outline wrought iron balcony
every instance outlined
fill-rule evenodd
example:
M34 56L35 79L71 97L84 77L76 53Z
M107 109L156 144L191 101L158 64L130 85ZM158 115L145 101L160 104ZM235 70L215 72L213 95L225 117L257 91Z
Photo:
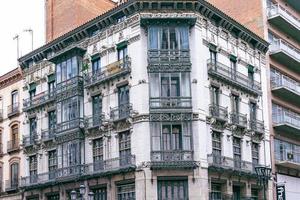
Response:
M255 165L251 162L241 160L227 157L218 155L210 154L208 156L208 161L209 167L218 168L222 168L226 170L232 170L255 174Z
M133 155L125 155L127 156L116 158L115 158L94 162L86 165L85 174L89 175L93 175L97 174L106 173L106 174L110 172L112 173L126 169L127 170L130 168L134 169L136 166L135 160L135 156Z
M83 77L79 76L76 76L74 77L59 83L57 83L56 90L56 95L64 95L68 93L69 93L74 96L75 95L83 95Z
M210 117L212 117L224 122L228 121L228 111L226 106L226 108L215 104L211 104L210 106L209 104L209 111Z
M197 165L193 157L193 151L191 150L162 150L160 151L152 151L151 154L151 167L154 168L192 168L196 166Z
M19 180L17 179L13 179L11 180L6 180L5 183L5 191L8 192L17 190L19 187Z
M84 79L85 81L85 87L91 87L95 85L99 84L111 79L119 76L123 76L131 72L131 58L127 56L127 57L118 61L112 63L102 68L97 71L86 75Z
M14 115L18 115L20 112L20 107L19 103L14 103L16 104L9 105L8 108L8 112L7 113L8 117L13 117Z
M300 50L283 40L279 39L277 40L272 41L269 50L271 58L272 57L282 64L283 64L287 67L297 72L300 72L300 67L299 69L300 61Z
M105 119L105 114L103 113L99 114L86 117L85 118L85 127L89 128L87 129L96 128L102 125L102 123Z
M26 147L36 144L38 139L38 136L36 131L32 132L29 136L23 136L23 146Z
M249 122L250 130L251 130L258 133L263 134L264 132L264 121L262 121L255 119L251 119L253 120L249 120Z
M236 200L234 199L242 200L258 200L260 199L256 196L244 197L240 197L234 198L233 195L234 194L228 194L220 192L210 192L209 200Z
M11 140L7 142L7 151L8 153L19 150L20 148L20 144L19 140Z
M292 145L292 148L287 150L286 145L284 149L276 149L275 147L275 156L276 164L281 166L293 169L299 169L300 165L300 151L297 151L296 148L300 149L300 147L292 144L289 144Z
M192 101L191 97L151 97L150 100L150 108L153 109L191 109L192 107Z
M255 81L249 79L249 77L241 73L236 71L237 72L232 71L229 67L221 63L212 61L213 60L208 59L207 62L208 70L208 74L213 77L220 79L225 82L243 90L249 93L257 95L261 94L261 86L259 82Z
M122 120L127 118L130 117L130 114L132 110L132 104L122 104L117 107L113 108L111 108L110 115L111 120L114 121Z
M56 95L55 91L49 93L47 92L43 92L39 94L38 94L32 98L25 99L23 102L23 109L26 111L43 105L47 103L55 100Z
M75 129L80 129L84 127L84 119L82 118L77 118L67 121L57 124L56 129L56 134L57 134L68 131Z
M48 141L54 139L55 135L55 127L48 129L46 129L41 131L41 140L45 142L46 141Z
M243 128L247 128L247 116L246 114L236 113L230 113L230 115L231 123L239 127Z
M299 36L300 28L300 20L295 16L279 4L270 4L272 5L267 8L268 12L267 11L268 21L279 28L284 32L288 34L297 40L300 41L300 34Z
M297 104L300 104L300 83L278 72L277 73L273 72L272 74L271 72L271 80L272 92L277 95L278 95L283 98L284 98L289 101L293 102Z
M184 63L190 64L190 54L189 50L177 50L159 49L151 49L153 50L148 50L148 63L150 64L154 64L158 63L162 65L165 64L169 65L173 63L177 64Z
M300 133L300 115L284 108L281 108L283 109L279 112L275 113L273 112L272 116L273 122L273 127L277 130L282 131L286 133L294 134L299 135Z

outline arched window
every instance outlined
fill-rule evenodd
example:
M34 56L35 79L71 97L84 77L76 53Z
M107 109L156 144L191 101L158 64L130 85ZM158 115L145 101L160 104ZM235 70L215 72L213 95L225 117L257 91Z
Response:
M19 163L18 163L15 162L11 164L10 168L11 176L10 175L11 183L11 188L16 188L18 187L19 171Z
M18 147L19 143L18 125L16 124L12 126L11 129L11 138L12 146L13 148Z

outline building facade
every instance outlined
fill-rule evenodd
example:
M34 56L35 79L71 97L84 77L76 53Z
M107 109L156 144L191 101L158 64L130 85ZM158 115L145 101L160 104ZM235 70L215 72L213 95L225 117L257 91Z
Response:
M269 137L266 123L268 119L263 106L265 90L266 56L268 43L205 1L201 0L171 1L130 0L103 14L19 59L24 75L24 111L26 115L24 127L25 176L21 178L21 187L23 192L23 199L70 199L73 189L79 196L80 185L84 185L86 190L85 198L91 190L96 199L204 199L261 199L264 192L261 185L257 184L257 177L254 170L256 166L270 166ZM272 184L268 184L267 193L272 192Z
M300 128L299 123L300 109L299 98L300 72L299 68L300 64L300 7L300 2L292 0L280 0L272 1L268 0L264 1L257 0L253 1L245 1L241 4L234 4L235 9L228 6L228 1L211 0L216 6L227 11L239 21L260 32L271 44L268 53L268 74L269 106L271 123L269 123L272 143L272 165L275 183L280 187L285 186L286 194L286 199L300 199L300 193L298 189L300 186L300 141L299 134ZM237 10L246 10L242 16ZM274 196L278 195L274 189ZM250 8L247 11L246 7Z
M0 170L1 192L0 199L11 200L17 200L21 199L21 191L19 187L20 183L20 178L25 175L23 170L24 158L21 145L22 134L23 124L22 106L21 102L23 98L22 94L23 86L22 72L20 68L17 68L0 77L0 123Z

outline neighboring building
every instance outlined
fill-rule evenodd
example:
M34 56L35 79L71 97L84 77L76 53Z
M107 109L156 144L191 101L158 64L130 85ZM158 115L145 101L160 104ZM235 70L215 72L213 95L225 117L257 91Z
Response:
M0 181L1 185L0 190L0 199L15 200L21 199L21 192L19 188L20 180L21 176L24 176L24 170L23 166L24 158L21 145L23 123L22 106L21 102L23 98L22 93L23 87L23 83L22 72L20 68L16 68L0 77Z
M300 139L299 135L300 131L300 39L300 1L294 0L263 0L241 1L236 3L231 0L211 0L216 6L227 11L233 17L253 30L259 30L270 43L268 62L268 78L269 94L270 125L270 129L272 144L272 155L274 179L278 185L285 185L286 193L286 199L300 199Z
M115 3L110 0L50 0L45 0L45 6L46 28L46 42L53 40L62 35L83 24L97 16L114 7Z
M71 190L79 190L81 184L85 184L86 192L93 191L96 199L150 199L193 199L248 198L257 199L262 196L262 188L257 182L254 167L270 165L268 133L264 128L263 104L262 89L266 89L264 77L268 43L205 1L201 0L180 0L172 1L130 0L39 48L19 59L24 73L24 110L26 117L24 128L24 147L27 157L25 167L26 175L21 180L21 187L24 192L23 199L70 199Z

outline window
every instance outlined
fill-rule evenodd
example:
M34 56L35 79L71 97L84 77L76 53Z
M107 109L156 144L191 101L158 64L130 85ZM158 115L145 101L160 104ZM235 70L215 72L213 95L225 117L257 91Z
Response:
M174 180L170 179L172 180L159 180L158 183L158 200L187 200L189 199L188 192L188 184L187 180Z
M37 182L37 156L35 155L31 156L29 158L29 168L30 182L33 183Z
M60 198L59 194L52 194L47 196L47 200L59 200Z
M37 125L36 118L31 118L29 119L30 131L30 138L32 139L36 136L37 132L36 133L37 127Z
M257 104L254 102L250 102L249 106L250 110L250 121L255 121L256 120L257 110Z
M29 99L32 100L33 100L36 94L36 89L32 89L34 90L30 90L29 93Z
M222 200L222 191L221 184L216 183L212 183L211 186L211 191L210 196L211 200Z
M69 122L76 119L80 118L83 114L83 97L80 97L77 96L73 97L57 103L57 123L59 124L63 122ZM70 122L70 128L78 124L71 124Z
M117 185L117 199L120 200L135 200L135 185L134 183L131 183L127 184L123 184Z
M107 191L106 187L101 187L103 188L97 188L92 190L94 194L94 200L107 200Z
M217 67L216 63L217 65L217 52L212 50L210 50L210 62L215 65L212 65L216 68Z
M100 57L96 57L92 59L92 70L93 74L95 72L101 71L101 62Z
M12 112L13 112L17 111L19 106L18 103L18 91L16 90L11 93L11 97L12 103L11 101L12 105Z
M258 166L259 162L259 144L257 143L253 143L252 141L252 162L255 168L255 166Z
M233 186L233 200L240 200L241 198L241 190L240 186Z
M80 160L80 144L75 142L76 143L72 143L68 144L68 163L69 165L67 166L75 166L81 163Z
M119 111L119 118L123 118L129 116L129 111L128 107L129 101L129 89L128 85L120 87L118 89L118 95Z
M179 74L162 74L161 79L161 96L164 97L176 97L180 96L180 77L177 75Z
M211 88L212 104L218 106L219 106L219 97L220 91L218 87L212 86Z
M121 166L124 165L130 164L131 162L131 139L130 132L128 131L123 132L119 133L119 146L120 164Z
M57 162L57 150L51 150L53 151L49 151L48 154L48 167L49 175L49 179L53 179L56 178Z
M150 49L154 49L175 50L185 50L189 49L189 30L188 26L172 26L168 27L166 26L162 27L156 26L153 26L149 27L149 43L148 48Z
M248 66L248 74L249 86L252 87L254 83L254 67L252 66Z
M238 114L239 112L239 104L240 100L239 96L233 94L232 97L232 111L234 114Z
M19 173L19 164L17 163L13 163L13 165L12 163L10 167L11 175L11 188L16 188L18 187Z
M12 126L12 139L11 137L12 143L12 148L17 148L19 145L19 139L18 134L19 136L18 131L18 125L16 124Z
M233 137L233 151L234 163L234 167L237 168L241 168L241 160L242 162L241 155L241 139L236 137Z
M56 115L55 111L51 111L49 112L48 113L48 127L49 131L52 130L54 130L56 125Z
M56 66L56 79L57 83L60 83L70 79L76 76L78 76L79 72L79 67L78 65L79 61L79 57L74 56L72 57L63 58L61 62L59 62Z
M93 156L94 170L99 170L103 169L104 165L103 160L103 140L104 139L101 138L93 140Z
M55 81L50 81L52 82L48 82L48 92L50 95L54 95L53 94L55 90Z
M214 163L219 164L221 164L222 158L222 146L221 137L221 133L217 132L213 132L212 135L212 147L213 159Z
M230 65L232 78L235 80L237 77L237 65L236 60L232 59L230 59Z
M124 60L122 61L124 61L127 56L127 50L128 52L127 47L127 45L121 48L118 48L118 61Z
M182 149L182 129L181 125L162 125L162 146L163 150L178 150Z
M102 97L99 95L97 95L92 97L92 104L93 120L93 126L100 125L102 110Z

